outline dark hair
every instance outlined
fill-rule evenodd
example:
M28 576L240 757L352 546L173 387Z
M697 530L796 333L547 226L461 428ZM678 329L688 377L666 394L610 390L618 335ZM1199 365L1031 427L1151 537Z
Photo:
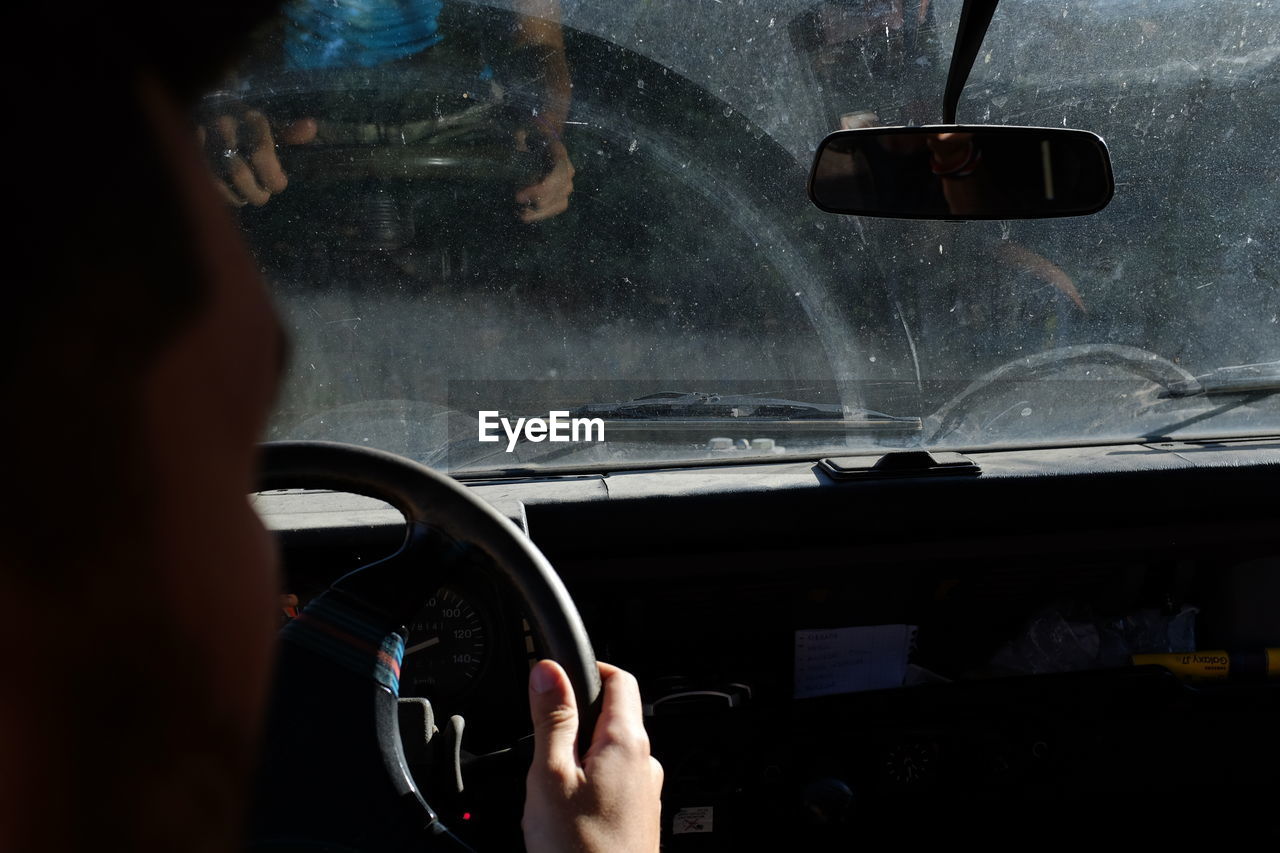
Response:
M5 327L0 335L0 459L0 486L6 497L0 511L0 547L33 573L56 583L94 534L117 524L110 512L121 490L141 488L131 481L137 397L136 379L154 356L198 313L205 297L205 274L193 251L193 235L164 154L140 103L143 75L156 79L186 104L213 82L251 30L277 3L245 0L200 4L153 2L19 4L9 30L13 38L39 40L46 60L35 64L24 51L5 51L2 83L9 127L3 138L0 183L7 206Z

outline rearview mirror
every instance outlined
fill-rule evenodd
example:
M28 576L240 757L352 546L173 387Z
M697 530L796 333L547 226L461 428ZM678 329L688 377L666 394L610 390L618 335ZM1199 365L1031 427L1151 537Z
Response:
M952 220L1063 217L1095 213L1107 205L1115 190L1108 151L1102 139L1089 131L1052 128L945 125L940 126L872 128L838 131L826 137L818 149L808 187L811 200L823 211L864 216Z

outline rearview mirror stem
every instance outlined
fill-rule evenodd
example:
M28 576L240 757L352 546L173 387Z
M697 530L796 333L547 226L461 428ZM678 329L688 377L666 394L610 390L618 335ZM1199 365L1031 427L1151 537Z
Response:
M979 52L989 25L999 0L965 0L961 13L944 95L943 108L943 124L949 125L956 124L957 105L976 57Z

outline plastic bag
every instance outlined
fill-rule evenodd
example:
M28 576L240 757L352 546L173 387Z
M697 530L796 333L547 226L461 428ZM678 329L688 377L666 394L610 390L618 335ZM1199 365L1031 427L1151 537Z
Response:
M1195 618L1199 608L1185 606L1172 615L1154 608L1138 610L1109 620L1094 619L1088 610L1070 602L1063 602L1045 609L1031 618L1020 635L998 651L990 662L992 670L1009 674L1034 674L1075 671L1127 665L1132 654L1187 652L1195 650Z

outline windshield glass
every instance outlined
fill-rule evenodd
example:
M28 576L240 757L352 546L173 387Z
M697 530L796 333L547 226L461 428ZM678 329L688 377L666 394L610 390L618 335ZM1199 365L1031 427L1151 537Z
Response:
M617 3L610 0L293 0L259 33L244 63L201 102L197 121L212 170L271 283L293 344L292 374L270 425L270 438L320 438L381 447L450 470L623 466L703 459L747 459L922 446L954 448L1264 434L1280 432L1280 302L1276 185L1280 175L1280 6L1265 2L1010 0L1000 3L959 107L959 122L1085 128L1107 141L1116 178L1115 198L1101 214L1065 219L957 223L850 218L818 212L805 195L806 174L823 135L841 128L937 123L961 3L920 0Z

